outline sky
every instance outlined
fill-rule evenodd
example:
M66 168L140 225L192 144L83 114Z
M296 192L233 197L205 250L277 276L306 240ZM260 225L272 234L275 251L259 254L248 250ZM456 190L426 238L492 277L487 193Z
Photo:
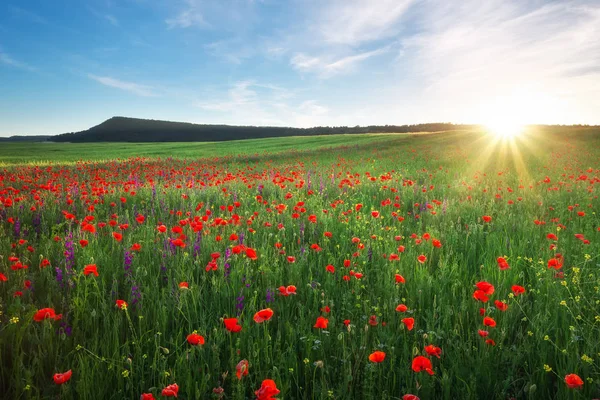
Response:
M414 124L428 122L487 123L600 124L600 0L551 1L533 0L56 0L1 0L0 5L0 136L66 133L87 129L115 115L198 123L291 126Z

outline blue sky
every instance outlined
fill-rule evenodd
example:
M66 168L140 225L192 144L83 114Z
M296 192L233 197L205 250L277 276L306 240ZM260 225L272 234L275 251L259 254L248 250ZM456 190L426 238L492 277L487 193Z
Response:
M521 123L600 123L600 5L599 1L482 0L55 0L3 0L0 4L0 137L16 134L55 134L86 129L116 115L204 123L294 126L396 124L443 121L481 123L509 120Z

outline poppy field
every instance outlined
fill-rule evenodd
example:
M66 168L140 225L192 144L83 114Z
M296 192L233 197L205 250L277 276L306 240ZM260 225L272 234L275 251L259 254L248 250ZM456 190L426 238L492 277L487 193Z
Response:
M600 131L592 128L540 128L510 142L476 131L415 135L388 135L334 138L334 146L278 146L261 152L240 142L219 144L224 150L196 155L183 144L169 144L169 156L144 154L146 147L127 158L108 150L85 159L95 144L87 144L69 157L49 159L43 144L29 159L14 159L8 144L0 155L0 273L0 391L6 399L432 399L600 399Z

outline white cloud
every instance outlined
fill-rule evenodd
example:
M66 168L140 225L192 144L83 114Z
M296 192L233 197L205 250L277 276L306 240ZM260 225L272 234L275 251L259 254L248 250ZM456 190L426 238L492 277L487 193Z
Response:
M37 69L25 63L16 60L7 54L1 51L0 49L0 63L8 66L28 71L32 72L37 71Z
M401 28L399 21L416 0L331 0L318 3L324 5L317 8L317 24L315 28L324 40L329 43L356 46L362 43L393 36L399 32Z
M185 6L175 17L169 18L165 21L170 29L177 28L188 28L193 26L206 27L210 26L206 20L201 9L201 2L198 0L184 0Z
M302 71L310 71L319 67L323 65L323 61L317 57L312 57L302 53L297 53L291 58L290 63L295 69Z
M248 125L263 125L296 126L308 127L324 123L328 117L329 109L315 100L294 101L295 93L275 85L258 83L252 80L238 81L231 85L225 98L217 98L213 101L200 101L193 104L208 113L208 118L212 117L216 123L224 123Z
M220 112L231 111L237 108L249 106L254 106L257 98L257 93L249 88L254 85L254 81L241 81L234 84L233 87L228 90L228 99L223 101L201 102L196 103L196 106L203 109L211 111L218 111Z
M153 92L152 87L131 82L123 81L114 78L108 77L97 76L92 74L88 74L88 77L106 86L122 90L144 97L155 97L158 95Z
M584 119L585 110L600 106L600 7L591 5L598 3L576 1L542 4L535 2L520 2L465 0L457 7L443 0L429 0L427 4L429 12L424 12L418 22L423 28L416 34L403 40L402 52L397 59L400 69L414 81L419 82L422 89L414 93L415 105L421 105L420 115L426 116L425 108L446 120L483 122L495 113L503 113L512 118L510 114L522 114L526 122L566 123ZM496 99L504 99L501 106Z
M204 45L205 50L210 54L216 57L221 58L233 64L240 64L245 60L253 56L254 54L254 49L246 43L240 38L224 40L217 41Z
M314 57L301 53L297 53L291 58L290 63L296 70L303 72L312 72L316 73L322 78L328 78L341 73L352 71L359 63L372 57L380 55L389 51L391 47L387 46L375 50L358 53L336 59L327 59L318 57Z
M316 100L308 100L301 103L298 107L298 111L314 116L320 115L324 115L328 113L329 109L326 107L319 105Z
M177 16L173 18L170 18L165 21L170 29L178 27L183 28L187 28L195 25L204 27L209 26L200 12L189 9L184 11L183 11Z
M114 26L119 26L119 22L117 18L112 15L108 14L105 14L104 17L106 20Z

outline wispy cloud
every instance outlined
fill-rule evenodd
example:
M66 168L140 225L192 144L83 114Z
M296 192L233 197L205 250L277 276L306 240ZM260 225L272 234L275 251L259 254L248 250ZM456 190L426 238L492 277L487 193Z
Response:
M119 89L125 91L144 97L154 97L158 96L153 90L152 86L142 85L137 83L124 81L110 77L96 76L98 75L88 74L88 77L106 86Z
M106 21L112 25L116 27L120 26L119 25L119 21L114 15L102 12L99 11L91 7L88 7L89 11L93 14L99 19Z
M327 43L356 46L366 42L377 40L393 36L403 28L398 22L416 0L331 0L318 3L315 29Z
M7 54L5 53L0 49L0 64L2 64L6 65L10 67L16 68L28 71L33 72L37 71L37 69L23 62L21 62L13 58Z
M308 3L313 7L303 13L304 19L295 25L292 33L284 37L280 43L272 43L271 47L291 48L289 61L291 66L300 73L314 73L317 77L322 79L349 72L358 71L361 63L369 58L381 55L392 50L392 45L399 46L398 35L406 29L404 20L414 4L418 4L417 0L338 0L322 1L312 0Z
M359 63L372 57L380 55L390 51L390 47L386 46L375 50L357 53L333 60L329 59L327 60L323 57L315 57L300 53L296 54L291 58L290 63L296 70L304 72L313 72L317 74L322 78L328 78L338 74L352 71Z
M119 26L119 22L117 18L112 15L108 14L105 14L103 15L104 19L105 19L114 26Z
M228 99L223 101L203 102L196 103L196 106L205 110L225 112L223 111L230 111L240 107L253 106L256 104L258 98L257 93L250 88L255 85L255 82L250 80L237 82L228 90Z
M35 13L16 6L11 6L11 10L13 17L25 19L31 22L43 25L51 25L46 19L39 15Z
M260 83L253 80L237 81L229 87L225 98L217 98L213 101L195 102L195 106L213 115L216 122L225 120L230 123L258 125L270 125L309 126L321 124L328 118L329 109L313 99L297 102L294 92L276 85Z
M255 50L241 38L234 38L234 39L214 41L208 44L204 45L204 49L211 55L225 60L233 64L240 64L245 60L251 57L255 54Z
M170 29L177 28L188 28L193 26L197 26L205 28L211 25L206 21L202 11L201 10L201 3L196 0L185 0L185 7L175 16L164 20Z

